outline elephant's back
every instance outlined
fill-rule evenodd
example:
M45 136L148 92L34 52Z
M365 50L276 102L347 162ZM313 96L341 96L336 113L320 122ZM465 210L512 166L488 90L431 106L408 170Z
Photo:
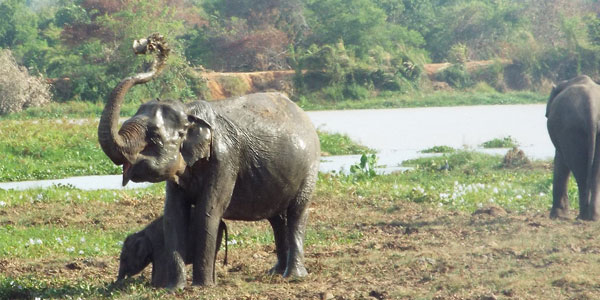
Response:
M256 93L234 98L210 102L213 107L218 113L222 115L252 136L263 138L271 137L276 139L293 137L297 139L305 140L304 142L314 142L318 145L318 138L314 126L306 113L286 96L280 93L274 92L269 93Z
M296 104L283 94L274 92L268 93L258 93L232 98L210 102L214 109L223 115L226 116L236 123L246 123L251 124L258 120L264 123L271 124L281 124L290 121L306 121L310 122L303 110L299 108Z
M596 118L598 113L600 113L600 86L591 81L580 83L570 85L561 90L558 94L550 99L547 110L548 121L564 122L575 119L578 120L586 120L592 118Z

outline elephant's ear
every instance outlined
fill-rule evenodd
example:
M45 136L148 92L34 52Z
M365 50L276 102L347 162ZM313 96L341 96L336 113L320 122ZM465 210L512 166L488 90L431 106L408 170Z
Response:
M208 159L210 156L212 145L212 128L207 122L195 116L191 115L187 117L191 124L187 132L186 138L182 144L181 153L187 165L191 167L198 161L202 159Z

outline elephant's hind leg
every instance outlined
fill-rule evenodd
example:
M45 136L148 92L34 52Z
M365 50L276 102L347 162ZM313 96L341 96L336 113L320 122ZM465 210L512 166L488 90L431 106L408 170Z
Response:
M296 197L287 211L287 237L289 248L287 259L287 267L284 273L284 277L303 277L308 274L304 264L304 252L303 248L306 225L308 214L308 208L316 183L316 176L317 168L312 172L314 176L308 176Z
M556 151L554 162L553 187L553 204L550 215L551 218L568 218L569 203L568 199L567 188L570 171L558 151Z
M287 265L287 256L289 249L287 237L287 231L286 227L287 219L286 212L285 212L268 219L273 229L276 249L277 257L277 262L274 267L269 270L269 274L278 274L283 275L286 269Z

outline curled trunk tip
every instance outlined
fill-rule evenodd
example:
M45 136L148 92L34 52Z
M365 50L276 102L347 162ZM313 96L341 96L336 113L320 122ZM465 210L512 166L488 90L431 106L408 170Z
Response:
M105 153L115 164L120 165L128 161L124 153L131 153L128 149L128 143L123 136L119 135L117 127L120 113L120 109L125 95L132 86L150 81L161 72L170 53L170 49L163 36L157 33L154 33L146 38L133 41L133 50L135 54L156 54L153 63L147 72L139 73L134 76L123 79L112 91L103 111L98 128L98 137L101 147Z

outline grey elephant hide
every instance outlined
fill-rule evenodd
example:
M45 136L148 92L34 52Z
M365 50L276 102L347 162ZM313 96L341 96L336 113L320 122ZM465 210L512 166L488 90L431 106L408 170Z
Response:
M579 76L560 83L552 90L547 106L546 114L548 132L556 150L555 152L553 178L553 203L550 217L555 218L567 218L569 206L567 187L571 171L576 179L579 195L579 213L578 218L586 220L597 220L600 216L600 195L599 191L600 169L600 147L598 138L600 117L600 87L587 76Z

